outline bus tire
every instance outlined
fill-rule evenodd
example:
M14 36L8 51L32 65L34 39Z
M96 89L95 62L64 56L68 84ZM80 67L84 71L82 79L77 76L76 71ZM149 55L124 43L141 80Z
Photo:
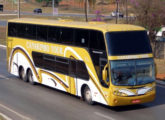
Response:
M87 85L84 90L84 99L88 104L93 105L94 103L94 101L92 101L92 94L90 89Z
M27 78L30 84L35 85L36 83L34 81L32 71L29 69L27 73Z
M27 82L26 74L24 69L21 65L19 68L19 78L22 80Z

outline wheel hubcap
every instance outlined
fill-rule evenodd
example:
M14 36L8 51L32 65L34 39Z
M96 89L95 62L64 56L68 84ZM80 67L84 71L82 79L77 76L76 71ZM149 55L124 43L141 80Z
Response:
M32 82L33 82L33 78L31 72L29 76L29 81Z
M91 99L91 94L90 90L87 90L86 93L86 98L89 102Z

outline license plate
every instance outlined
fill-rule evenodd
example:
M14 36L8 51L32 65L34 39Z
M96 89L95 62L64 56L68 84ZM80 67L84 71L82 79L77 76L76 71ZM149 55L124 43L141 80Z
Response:
M132 103L138 103L142 102L138 99L136 100L132 100Z

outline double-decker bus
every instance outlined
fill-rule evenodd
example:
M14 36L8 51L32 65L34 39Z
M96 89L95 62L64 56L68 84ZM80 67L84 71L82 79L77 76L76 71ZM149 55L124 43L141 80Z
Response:
M12 74L18 76L23 80L32 84L39 83L58 89L83 98L87 103L92 104L96 102L111 106L117 106L139 104L153 101L156 93L155 88L155 69L152 51L147 33L145 29L139 26L120 24L109 24L101 22L78 22L67 20L48 20L38 19L23 18L19 19L8 20L7 39L7 55L8 71Z

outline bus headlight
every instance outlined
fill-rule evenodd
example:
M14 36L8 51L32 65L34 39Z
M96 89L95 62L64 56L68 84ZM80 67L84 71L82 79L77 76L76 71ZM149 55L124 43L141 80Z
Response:
M153 87L149 89L146 93L153 92L151 91L155 91L155 87Z
M124 96L122 97L127 96L129 96L127 94L119 91L114 91L113 94L117 96Z
M119 90L115 90L113 93L114 95L119 96L124 96L122 97L129 96L136 96L134 95L136 94L128 89L117 89Z

